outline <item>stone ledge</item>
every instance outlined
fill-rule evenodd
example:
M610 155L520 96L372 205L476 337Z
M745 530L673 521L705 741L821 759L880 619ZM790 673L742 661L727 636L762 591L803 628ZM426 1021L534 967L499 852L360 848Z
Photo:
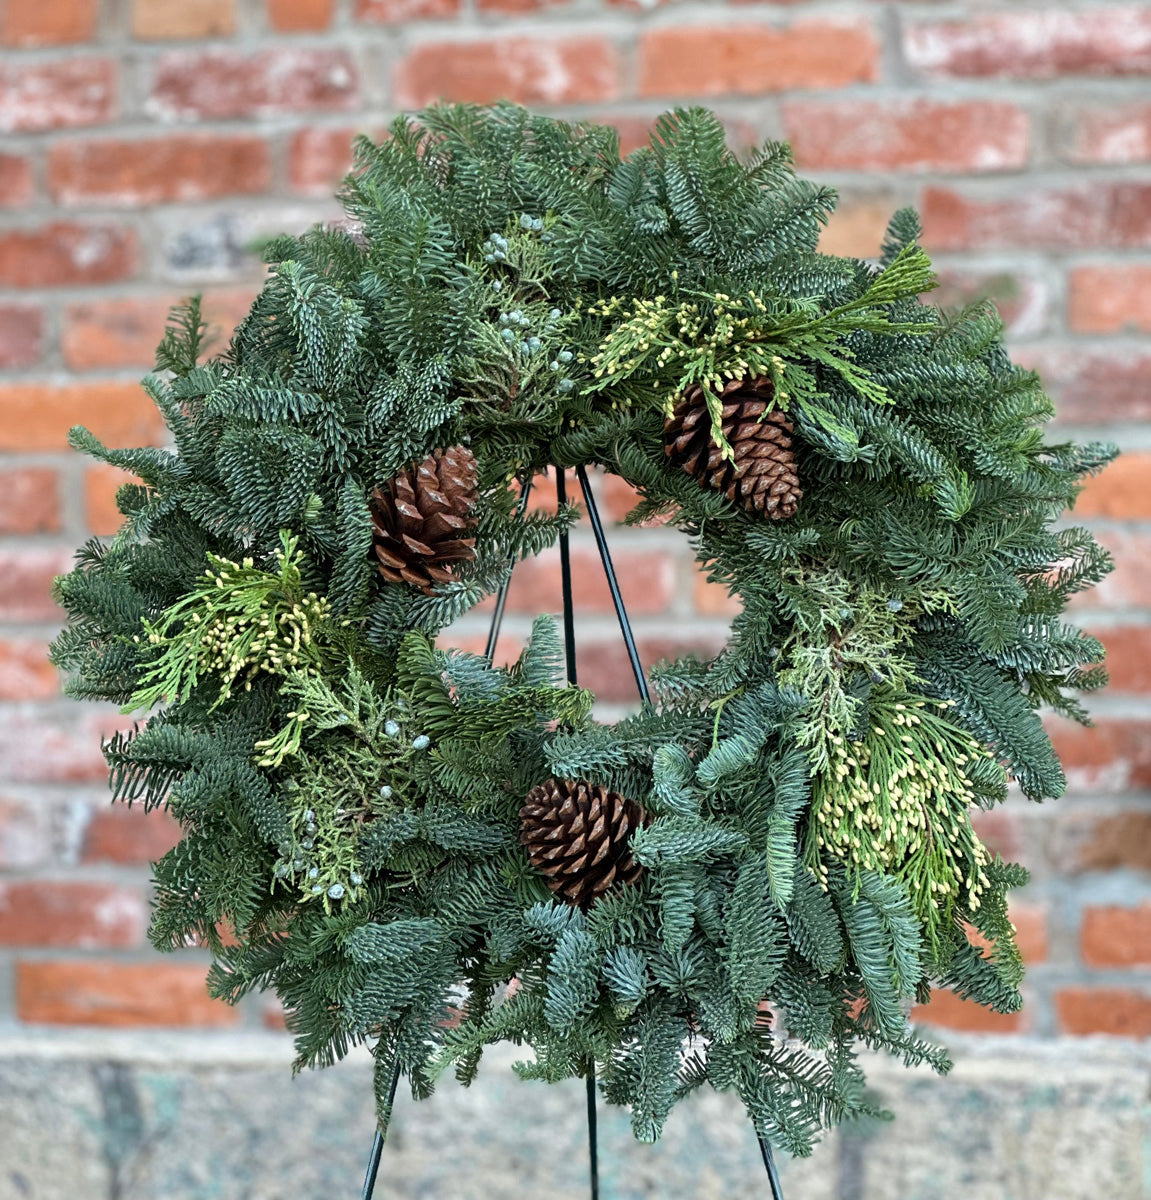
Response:
M291 1040L272 1034L99 1031L20 1031L0 1028L0 1200L279 1200L357 1195L371 1136L370 1065L362 1052L330 1071L290 1077ZM860 1125L831 1136L811 1160L780 1162L786 1200L1145 1200L1151 1128L1147 1104L1151 1047L1102 1039L1048 1042L952 1038L957 1067L946 1080L877 1059L868 1069L875 1096L898 1114L896 1122ZM587 1192L582 1088L520 1083L507 1070L516 1052L501 1047L469 1090L447 1082L431 1100L417 1104L401 1095L377 1188L377 1200L485 1200L498 1196L582 1200ZM715 1200L768 1195L750 1126L734 1098L706 1092L677 1109L659 1146L641 1147L630 1138L626 1114L600 1106L602 1200Z

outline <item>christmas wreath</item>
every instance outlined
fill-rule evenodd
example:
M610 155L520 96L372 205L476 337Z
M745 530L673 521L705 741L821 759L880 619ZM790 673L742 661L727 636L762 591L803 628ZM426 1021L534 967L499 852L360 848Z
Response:
M195 301L175 311L145 386L171 430L171 448L109 449L78 427L73 445L138 477L119 491L122 531L85 547L57 590L71 621L53 648L74 693L153 713L105 746L115 797L172 811L186 835L155 867L154 945L211 947L210 989L228 1001L268 988L283 1000L301 1066L323 1065L368 1042L377 1061L382 1121L397 1068L421 1097L447 1069L470 1082L485 1045L506 1040L531 1047L522 1075L551 1081L595 1071L607 1100L630 1107L637 1138L656 1139L675 1101L703 1083L737 1092L761 1134L801 1155L824 1126L869 1109L856 1056L861 1044L946 1070L947 1058L907 1027L909 1005L943 986L1002 1013L1019 1007L1021 969L1005 898L1026 872L987 853L969 814L1002 801L1011 779L1032 799L1058 796L1065 782L1037 710L1086 719L1074 692L1102 685L1100 644L1059 619L1069 596L1105 574L1110 560L1085 531L1055 524L1110 448L1043 442L1052 407L1033 373L1011 364L990 305L946 316L918 299L934 284L910 209L893 217L879 265L815 250L834 192L795 178L782 144L738 160L715 116L697 109L661 116L648 146L622 159L613 130L539 117L515 106L462 106L399 119L381 145L363 139L343 194L348 224L270 243L266 284L223 354L203 361L204 327ZM564 683L558 632L543 616L513 667L437 645L438 632L501 585L516 561L552 545L578 510L523 513L517 498L539 471L597 463L641 493L630 521L668 520L691 536L702 567L743 602L726 648L713 660L662 663L650 675L654 701L613 726L592 719L593 695Z

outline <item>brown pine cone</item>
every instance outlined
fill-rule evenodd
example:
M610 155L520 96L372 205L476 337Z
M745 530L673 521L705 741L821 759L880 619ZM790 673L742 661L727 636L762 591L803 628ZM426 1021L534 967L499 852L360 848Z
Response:
M452 580L452 563L474 560L477 490L477 463L471 450L461 445L435 451L419 464L403 470L385 486L374 488L369 502L374 526L373 545L382 577L392 582L407 582L430 595L435 585Z
M548 887L567 902L585 908L612 886L636 883L645 870L632 856L628 844L631 833L648 823L643 806L603 787L583 781L556 780L552 778L532 789L521 810L521 842L527 847L532 864L547 878Z
M781 410L769 409L775 392L770 378L766 377L728 381L721 394L723 432L734 453L734 460L723 458L711 434L711 417L701 386L690 386L664 426L665 454L704 486L714 488L752 512L760 512L776 520L794 516L801 494L792 442L793 427Z

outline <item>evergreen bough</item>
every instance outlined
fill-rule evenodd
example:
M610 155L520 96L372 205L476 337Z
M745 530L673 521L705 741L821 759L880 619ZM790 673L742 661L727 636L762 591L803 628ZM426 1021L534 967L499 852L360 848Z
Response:
M504 107L442 107L396 121L383 144L362 140L343 194L350 224L271 242L267 282L224 353L207 360L198 303L176 309L145 386L171 431L168 448L109 449L78 427L72 445L138 477L116 497L125 525L108 544L90 541L56 589L71 621L53 648L75 694L153 713L105 746L115 797L174 813L186 836L155 867L154 945L211 947L210 990L227 1001L272 988L285 1004L301 1067L330 1064L364 1041L376 1058L381 1123L395 1066L422 1097L447 1068L470 1082L484 1046L504 1039L531 1047L522 1075L552 1081L594 1070L609 1101L630 1106L637 1138L655 1140L677 1099L704 1083L738 1092L761 1135L804 1155L822 1128L868 1109L855 1048L876 1046L944 1071L947 1058L908 1030L909 1003L943 986L1001 1013L1018 1009L1021 968L1004 896L1026 873L987 854L968 813L1001 801L1011 778L1033 799L1058 796L1065 784L1038 710L1086 719L1074 693L1104 684L1099 643L1059 619L1070 595L1099 581L1110 559L1085 531L1054 526L1111 448L1043 442L1052 407L1034 374L1011 363L990 305L945 316L918 298L934 285L912 210L893 217L879 266L815 250L835 194L794 177L786 145L770 144L743 163L727 150L720 122L702 109L661 116L649 146L621 159L615 132ZM518 560L550 546L576 513L518 516L516 488L548 465L602 464L643 494L633 520L664 516L690 535L703 568L743 601L727 648L712 660L665 663L654 672L655 705L611 727L594 721L588 692L563 685L561 644L545 617L511 669L435 645L437 632L496 588ZM663 421L687 387L702 385L725 454L716 393L727 379L766 376L795 433L804 498L792 519L773 523L741 509L666 462ZM371 556L370 490L447 445L469 446L479 463L475 558L430 593L380 579ZM518 811L528 791L550 776L583 779L641 802L651 819L630 841L644 878L579 909L553 898L519 842Z

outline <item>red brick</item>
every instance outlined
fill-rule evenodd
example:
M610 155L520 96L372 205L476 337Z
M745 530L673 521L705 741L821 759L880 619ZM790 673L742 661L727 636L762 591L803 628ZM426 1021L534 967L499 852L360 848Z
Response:
M59 691L59 680L56 670L48 660L48 645L45 641L29 638L0 640L0 699L18 701L53 698Z
M236 0L134 0L132 16L132 34L137 38L147 40L160 40L230 36L236 31Z
M1079 937L1080 951L1084 963L1093 967L1131 967L1151 964L1151 904L1146 902L1137 907L1103 906L1087 908L1084 913Z
M621 523L642 499L635 488L620 476L610 473L604 473L598 482L600 503L605 519Z
M105 862L129 865L154 862L168 852L179 840L181 833L179 824L164 809L156 809L146 813L142 808L118 804L94 813L84 833L81 856L83 862Z
M625 603L632 616L665 612L674 593L674 572L672 558L665 553L614 548L613 559ZM558 549L554 548L516 564L508 597L508 611L520 613L559 612L562 608ZM578 545L572 547L573 598L578 613L615 613L595 547ZM488 608L492 603L490 598L484 603Z
M52 583L55 576L68 568L68 558L62 551L38 548L18 549L0 549L0 620L33 622L59 620L61 614L51 596Z
M1103 813L1084 811L1062 814L1048 825L1046 853L1054 868L1068 876L1087 872L1125 870L1151 873L1151 811L1128 809L1122 811Z
M271 160L267 140L253 136L218 136L203 133L134 140L104 139L58 142L50 149L48 169L49 188L56 202L63 205L101 204L136 208L157 203L188 202L266 191L271 181Z
M0 761L4 762L6 778L14 783L106 783L108 774L100 745L101 739L127 723L116 714L85 712L79 717L73 708L65 715L58 713L8 713L0 727Z
M1071 328L1081 332L1112 333L1127 331L1151 333L1151 264L1131 264L1083 266L1072 271L1069 280L1068 319Z
M460 8L460 0L356 0L355 16L357 20L376 23L391 24L414 20L448 18L458 15Z
M509 15L541 11L565 6L571 0L477 0L477 6L480 12L491 12Z
M1007 861L1017 861L1022 855L1023 832L1017 815L999 809L992 811L973 809L971 813L971 823L978 837L992 853L997 853Z
M1109 674L1111 691L1133 694L1151 694L1151 625L1128 625L1088 630L1104 643L1107 654L1105 666Z
M953 991L934 989L929 1004L913 1006L911 1020L918 1025L924 1025L964 1032L1000 1034L1018 1033L1024 1029L1024 1014L1020 1012L1005 1014L996 1013L970 1000L960 999Z
M1079 348L1064 344L1058 347L1020 347L1016 356L1019 361L1038 370L1045 386L1054 398L1058 419L1067 423L1098 425L1151 420L1151 390L1146 385L1151 376L1151 354L1135 348Z
M1134 450L1123 453L1098 475L1087 479L1073 510L1078 518L1103 517L1122 519L1151 518L1151 452Z
M358 73L350 51L340 48L311 48L283 46L248 55L233 50L173 51L160 57L146 108L151 115L164 119L210 119L257 116L306 111L339 111L355 106L358 98Z
M1113 104L1082 108L1072 115L1062 141L1064 155L1070 162L1078 164L1127 164L1151 161L1151 104L1133 103L1122 105Z
M289 178L292 189L299 193L326 197L331 195L334 188L351 169L353 158L352 145L356 132L352 127L333 128L309 128L296 131L291 138L289 146Z
M1009 198L986 199L941 187L927 187L923 193L922 208L925 246L933 250L1023 247L1061 249L1151 246L1151 184L1134 181L1103 181L1053 190L1016 189Z
M0 946L47 946L91 949L134 946L142 942L147 920L147 908L142 894L137 890L110 884L63 879L40 879L0 882Z
M41 798L31 802L0 796L0 868L25 869L43 866L57 858L50 829L50 811Z
M728 95L755 95L797 88L838 87L879 78L879 45L868 22L801 21L785 27L757 24L669 27L645 32L640 40L639 94L651 97L702 97Z
M198 964L147 964L86 961L20 961L16 969L17 1014L20 1020L31 1023L107 1026L231 1026L239 1020L236 1010L208 996L205 981L205 967Z
M1022 167L1028 162L1031 120L1025 110L1014 104L985 101L941 102L919 99L894 104L862 101L790 101L783 106L784 130L800 168L824 169L968 172L998 171Z
M693 601L695 610L702 615L733 617L742 610L742 604L738 597L731 594L723 584L710 581L702 571L694 577Z
M267 14L270 25L274 30L283 32L318 31L326 29L331 25L334 9L334 0L267 0Z
M12 287L38 287L111 282L130 277L135 271L138 257L136 236L133 231L118 225L90 223L54 222L47 225L21 229L13 229L0 233L0 285Z
M44 323L42 310L37 307L17 304L0 304L0 368L17 368L30 366L39 361L43 346Z
M123 445L160 444L166 429L158 411L141 387L136 383L94 382L56 386L12 383L0 386L0 450L25 451L65 449L68 429L81 422L106 444Z
M841 203L832 214L819 239L819 250L827 254L866 258L878 256L887 226L897 205L894 201L849 200Z
M450 628L439 635L437 639L437 646L442 649L459 651L472 654L484 654L486 650L487 634L478 634L458 635ZM525 640L503 631L498 638L493 661L497 666L510 666L516 661L524 647Z
M98 302L83 302L71 305L65 310L61 346L65 362L73 370L124 367L148 369L152 365L156 346L162 337L170 310L186 297L174 294L117 299L102 297ZM249 289L222 289L202 293L202 311L209 325L210 348L220 349L227 344L236 326L249 310L253 297Z
M545 475L541 474L535 476L532 481L532 488L528 501L527 510L531 512L544 511L551 513L557 512L558 503L554 470ZM566 487L566 502L570 505L582 506L583 502L582 489L573 471L569 470L565 473ZM513 484L514 494L519 495L518 485Z
M31 167L28 159L20 155L0 153L0 207L18 207L24 205L31 199L34 190Z
M983 14L961 21L907 23L904 35L904 51L910 65L924 74L937 76L1047 79L1070 74L1108 76L1151 74L1151 15L1144 6L1129 6L1066 12L1054 7L1038 10Z
M1009 914L1016 933L1016 943L1025 962L1029 964L1036 964L1047 961L1049 954L1048 915L1045 906L1039 904L1016 901L1011 904Z
M638 702L637 686L621 636L614 632L603 640L577 639L577 668L579 684L595 693L598 700L609 703L633 704ZM637 647L645 674L650 674L651 667L662 660L692 655L701 658L711 658L722 649L727 639L722 635L701 633L694 636L687 634L683 638L642 636L637 639Z
M1134 719L1100 717L1093 727L1087 728L1061 718L1050 718L1046 723L1054 746L1063 764L1068 780L1069 790L1084 793L1121 793L1127 790L1151 787L1151 722Z
M399 107L421 107L436 100L487 102L503 98L527 104L561 104L610 100L618 95L620 64L616 50L608 39L598 36L569 36L562 38L514 37L463 42L428 42L417 45L397 66L394 88Z
M0 7L0 40L4 45L26 47L66 44L89 41L94 37L99 11L99 0L9 0Z
M98 536L110 536L118 531L124 519L116 504L116 495L123 484L133 481L135 477L119 468L104 464L97 464L87 467L84 477L84 494L85 522L89 531Z
M1034 275L1003 271L977 270L959 270L948 268L938 271L939 287L924 298L927 302L945 309L956 309L980 299L991 299L995 304L1008 332L1019 337L1033 337L1047 331L1050 323L1051 301L1049 290L1042 280Z
M0 469L0 534L27 534L53 532L60 530L60 513L57 472L50 467L14 467Z
M1073 1035L1103 1034L1131 1038L1143 1038L1151 1035L1151 996L1131 989L1112 987L1069 987L1056 991L1054 999L1060 1032Z
M1115 561L1115 569L1090 591L1078 594L1072 600L1072 608L1077 610L1096 609L1108 610L1145 607L1151 591L1151 535L1124 529L1110 529L1097 532L1096 539L1110 551Z
M98 124L113 119L116 107L116 67L112 60L104 58L69 58L64 60L19 62L14 59L0 66L0 132L27 132Z

